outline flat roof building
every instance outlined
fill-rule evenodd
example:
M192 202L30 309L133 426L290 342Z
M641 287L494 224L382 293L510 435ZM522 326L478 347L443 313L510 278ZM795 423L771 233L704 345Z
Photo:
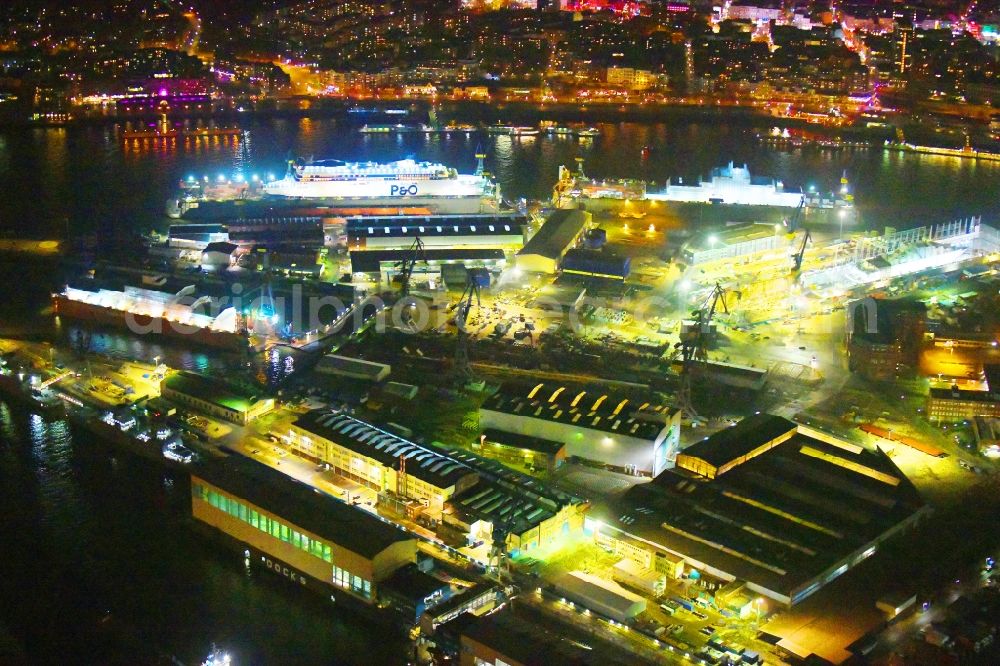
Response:
M519 269L530 272L553 274L557 272L560 263L568 250L575 246L592 220L591 214L577 209L558 209L551 214L535 234L516 255L516 264Z
M323 410L315 410L302 416L292 424L288 433L283 436L284 441L299 454L311 460L329 464L335 473L363 484L379 492L417 500L424 504L430 513L439 515L449 497L474 485L478 478L477 473L467 465L447 455L422 446L352 416Z
M436 248L423 250L422 257L413 265L413 275L443 280L447 271L460 267L465 269L476 267L498 272L503 270L506 265L506 255L504 250L496 248ZM389 281L400 272L404 261L410 258L410 249L372 250L351 252L351 269L353 273L377 276L382 280ZM462 283L464 287L464 273Z
M582 277L618 280L624 281L630 273L631 259L626 256L621 256L605 250L598 250L578 248L573 248L566 252L561 262L561 269L563 274L577 275Z
M610 468L628 473L656 476L666 468L679 443L680 413L672 410L651 411L649 402L606 393L603 388L581 390L554 385L538 384L531 388L508 386L486 399L479 411L482 428L562 442L566 445L566 455L604 464Z
M160 385L161 396L166 399L239 425L245 425L256 418L273 410L275 401L271 398L261 398L241 390L217 379L186 371L181 371L163 378Z
M626 589L614 582L582 571L571 571L560 576L553 581L557 590L567 598L583 605L606 617L622 623L629 622L646 609L647 602L645 598Z
M362 359L333 354L327 354L321 358L315 369L320 373L374 382L383 381L390 373L392 367L386 364L369 361Z
M977 417L1000 417L1000 365L985 365L983 371L985 390L976 390L960 389L956 386L930 389L926 405L926 415L929 420L940 422L955 422L973 419Z
M778 417L763 415L742 428L735 426L684 451L689 460L678 458L678 467L589 512L585 529L599 540L623 540L629 547L647 551L650 559L658 555L681 556L687 565L724 581L745 580L749 589L787 605L798 603L876 552L879 544L919 520L928 510L915 488L882 450L871 451L806 429Z
M595 664L606 666L632 666L636 662L618 647L573 624L563 622L527 604L517 604L469 623L461 630L459 665L464 666L541 666Z
M397 570L416 560L416 538L387 522L321 493L276 470L246 458L233 456L196 467L191 473L192 513L194 518L235 540L240 547L251 551L251 561L303 585L328 593L337 590L371 605L378 599L379 585Z
M527 218L519 214L472 214L474 215L383 216L353 217L347 219L346 229L349 251L362 251L408 249L413 245L416 238L420 239L425 248L495 248L518 249L524 244L524 227L527 223Z
M693 266L717 261L744 258L785 249L789 245L785 230L776 230L772 224L763 224L753 223L707 232L696 237L685 245L681 250L684 261L689 265Z
M735 466L761 454L795 435L798 431L798 425L782 417L768 414L757 414L745 418L734 426L723 429L701 441L696 442L678 454L676 462L677 467L711 479L723 474Z
M554 471L566 461L566 445L562 442L486 428L481 436L479 452L483 456L496 459L512 467L524 466L530 471L539 470Z
M530 485L513 482L508 478L482 479L474 486L448 499L443 518L445 524L458 529L470 542L481 541L492 544L499 535L504 534L505 551L514 557L531 555L542 549L557 549L570 538L582 533L585 510L589 506L581 499L535 482Z

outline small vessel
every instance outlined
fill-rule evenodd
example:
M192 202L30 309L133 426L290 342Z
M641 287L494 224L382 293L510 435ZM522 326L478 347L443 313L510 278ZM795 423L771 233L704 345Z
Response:
M595 137L600 136L601 133L599 129L592 127L588 127L590 128L585 128L576 130L575 133L578 137L587 138L591 138Z
M958 158L988 161L1000 161L1000 153L979 150L972 147L968 136L966 136L965 145L961 148L952 148L918 145L906 142L901 131L897 131L898 140L894 142L886 141L885 148L892 151L934 155Z
M406 133L414 131L416 128L407 125L399 124L394 124L390 125L386 124L380 124L372 125L366 124L359 129L360 134L377 134L400 133Z
M515 128L514 126L497 124L487 127L487 133L495 135L510 135L514 133Z
M466 124L450 124L442 129L445 132L454 132L469 133L476 132L478 128L474 125L465 123Z
M233 662L231 656L213 644L212 648L206 659L202 662L201 666L231 666Z
M511 134L514 136L535 136L539 134L540 130L536 128L532 127L522 126L512 128Z

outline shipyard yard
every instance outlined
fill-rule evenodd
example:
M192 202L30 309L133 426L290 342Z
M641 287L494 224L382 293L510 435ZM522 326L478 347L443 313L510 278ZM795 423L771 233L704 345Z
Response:
M914 660L992 654L955 646L986 620L960 604L996 605L993 558L1000 451L1000 321L996 318L1000 221L986 213L877 226L865 219L853 175L843 168L791 184L727 160L693 181L674 174L657 185L624 172L592 178L582 155L543 175L547 191L512 197L491 173L509 142L598 142L615 127L533 128L501 125L483 131L492 143L459 168L429 159L293 160L283 174L186 174L168 195L162 220L130 252L65 262L50 243L28 261L60 263L60 283L0 332L0 418L11 433L70 429L73 442L116 468L133 459L155 470L156 506L167 505L173 516L161 530L195 532L209 570L266 578L322 616L354 615L391 627L384 662L447 663L469 639L518 653L517 643L552 643L550 663L785 663ZM479 129L390 131L370 123L364 141L457 140ZM0 246L0 258L23 259Z

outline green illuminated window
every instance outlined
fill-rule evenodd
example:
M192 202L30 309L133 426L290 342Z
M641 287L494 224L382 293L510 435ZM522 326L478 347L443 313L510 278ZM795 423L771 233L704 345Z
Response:
M332 562L332 553L330 545L323 544L322 549L322 559L326 562Z

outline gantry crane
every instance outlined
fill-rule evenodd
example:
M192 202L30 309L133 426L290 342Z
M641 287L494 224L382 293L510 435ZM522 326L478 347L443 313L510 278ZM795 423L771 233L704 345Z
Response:
M682 364L680 376L681 384L677 394L676 405L691 421L699 421L700 417L693 405L691 394L692 375L699 363L707 360L707 347L709 341L712 321L720 305L724 314L729 314L728 304L726 298L729 293L740 298L740 292L727 290L718 282L700 307L692 312L693 323L686 331L682 330L681 339L675 346L675 357L680 356Z

